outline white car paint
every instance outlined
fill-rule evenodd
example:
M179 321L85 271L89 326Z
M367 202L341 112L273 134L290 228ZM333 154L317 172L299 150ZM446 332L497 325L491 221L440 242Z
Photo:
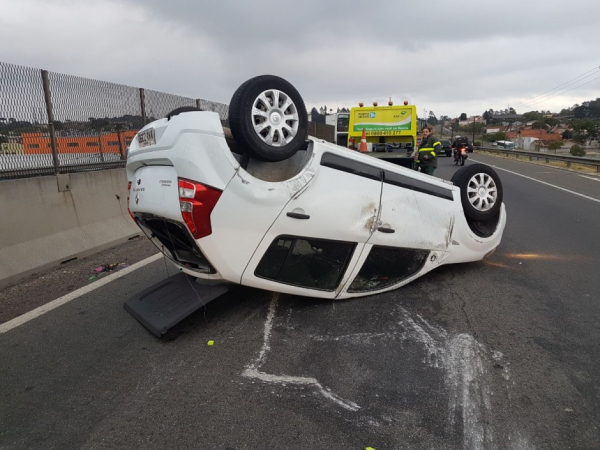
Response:
M243 169L228 147L218 115L211 112L186 112L167 119L161 119L145 126L143 130L155 128L156 144L139 148L136 137L128 152L127 175L131 186L129 209L135 217L152 214L154 219L174 223L187 231L179 209L178 178L189 179L221 190L222 194L210 216L212 234L193 241L217 273L202 273L176 261L172 261L179 269L195 277L222 280L277 292L324 298L343 298L368 295L397 288L443 264L481 260L499 245L506 220L505 208L502 204L498 225L491 236L483 238L474 234L463 214L459 188L446 181L367 156L314 138L309 138L308 146L294 157L297 169L282 181L266 181L261 174L282 166L278 163L266 163L258 169ZM268 279L256 273L267 250L281 235L311 238L311 242L292 241L298 253L305 251L330 255L327 245L341 242L354 247L341 271L335 287L324 290ZM396 283L380 289L353 292L349 289L373 248L411 249L423 259L421 267ZM277 272L279 276L294 252L290 251ZM289 212L311 216L307 220L289 217ZM351 173L355 164L367 175ZM370 173L385 174L385 180L377 179ZM315 239L331 241L314 247ZM172 258L172 254L158 242L159 248Z

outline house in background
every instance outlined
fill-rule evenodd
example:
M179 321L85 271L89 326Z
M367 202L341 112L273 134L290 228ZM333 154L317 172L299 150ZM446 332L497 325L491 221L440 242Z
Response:
M549 133L542 129L524 129L517 132L511 132L507 133L507 138L515 142L515 147L526 151L533 150L531 146L536 141L550 142L555 141L562 141L562 137L561 134L555 133Z

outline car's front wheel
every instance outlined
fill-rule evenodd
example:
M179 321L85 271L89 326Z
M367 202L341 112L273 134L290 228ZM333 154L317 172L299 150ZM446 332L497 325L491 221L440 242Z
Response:
M263 75L251 79L242 84L236 91L231 100L229 108L229 119L232 135L249 156L264 161L282 161L291 157L301 148L305 145L308 129L308 118L304 102L297 90L288 82L280 77L269 75Z
M451 180L456 185L460 188L461 194L461 200L465 215L469 219L477 221L485 221L493 218L499 213L503 198L503 189L501 181L495 170L488 166L483 164L474 164L462 168L455 172Z

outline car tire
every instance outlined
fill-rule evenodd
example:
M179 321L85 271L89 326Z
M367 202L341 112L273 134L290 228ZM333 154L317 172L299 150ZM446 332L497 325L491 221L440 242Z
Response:
M485 221L494 218L500 210L503 199L503 188L500 178L494 169L484 164L474 164L458 169L451 179L452 183L460 188L460 193L461 201L465 215L469 219L477 221Z
M280 77L269 75L263 75L251 79L242 84L236 91L231 100L229 108L229 122L233 137L249 156L256 159L269 162L283 161L291 157L305 145L308 132L308 118L304 101L296 89L288 82Z

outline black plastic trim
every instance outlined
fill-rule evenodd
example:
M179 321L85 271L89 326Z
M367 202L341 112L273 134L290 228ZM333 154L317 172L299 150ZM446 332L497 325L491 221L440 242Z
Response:
M437 197L452 201L454 200L452 190L438 186L430 184L426 182L408 177L397 173L386 170L384 170L384 177L383 182L389 184L403 188L412 190Z
M383 173L382 169L350 159L326 152L322 156L320 165L330 168L377 181L383 181Z
M286 215L289 217L297 219L305 220L310 219L310 215L300 213L292 212L288 212Z
M143 214L135 213L136 223L152 243L170 259L174 262L188 269L205 274L216 274L216 270L201 251L185 225L168 219L150 214ZM160 242L160 246L156 241Z

